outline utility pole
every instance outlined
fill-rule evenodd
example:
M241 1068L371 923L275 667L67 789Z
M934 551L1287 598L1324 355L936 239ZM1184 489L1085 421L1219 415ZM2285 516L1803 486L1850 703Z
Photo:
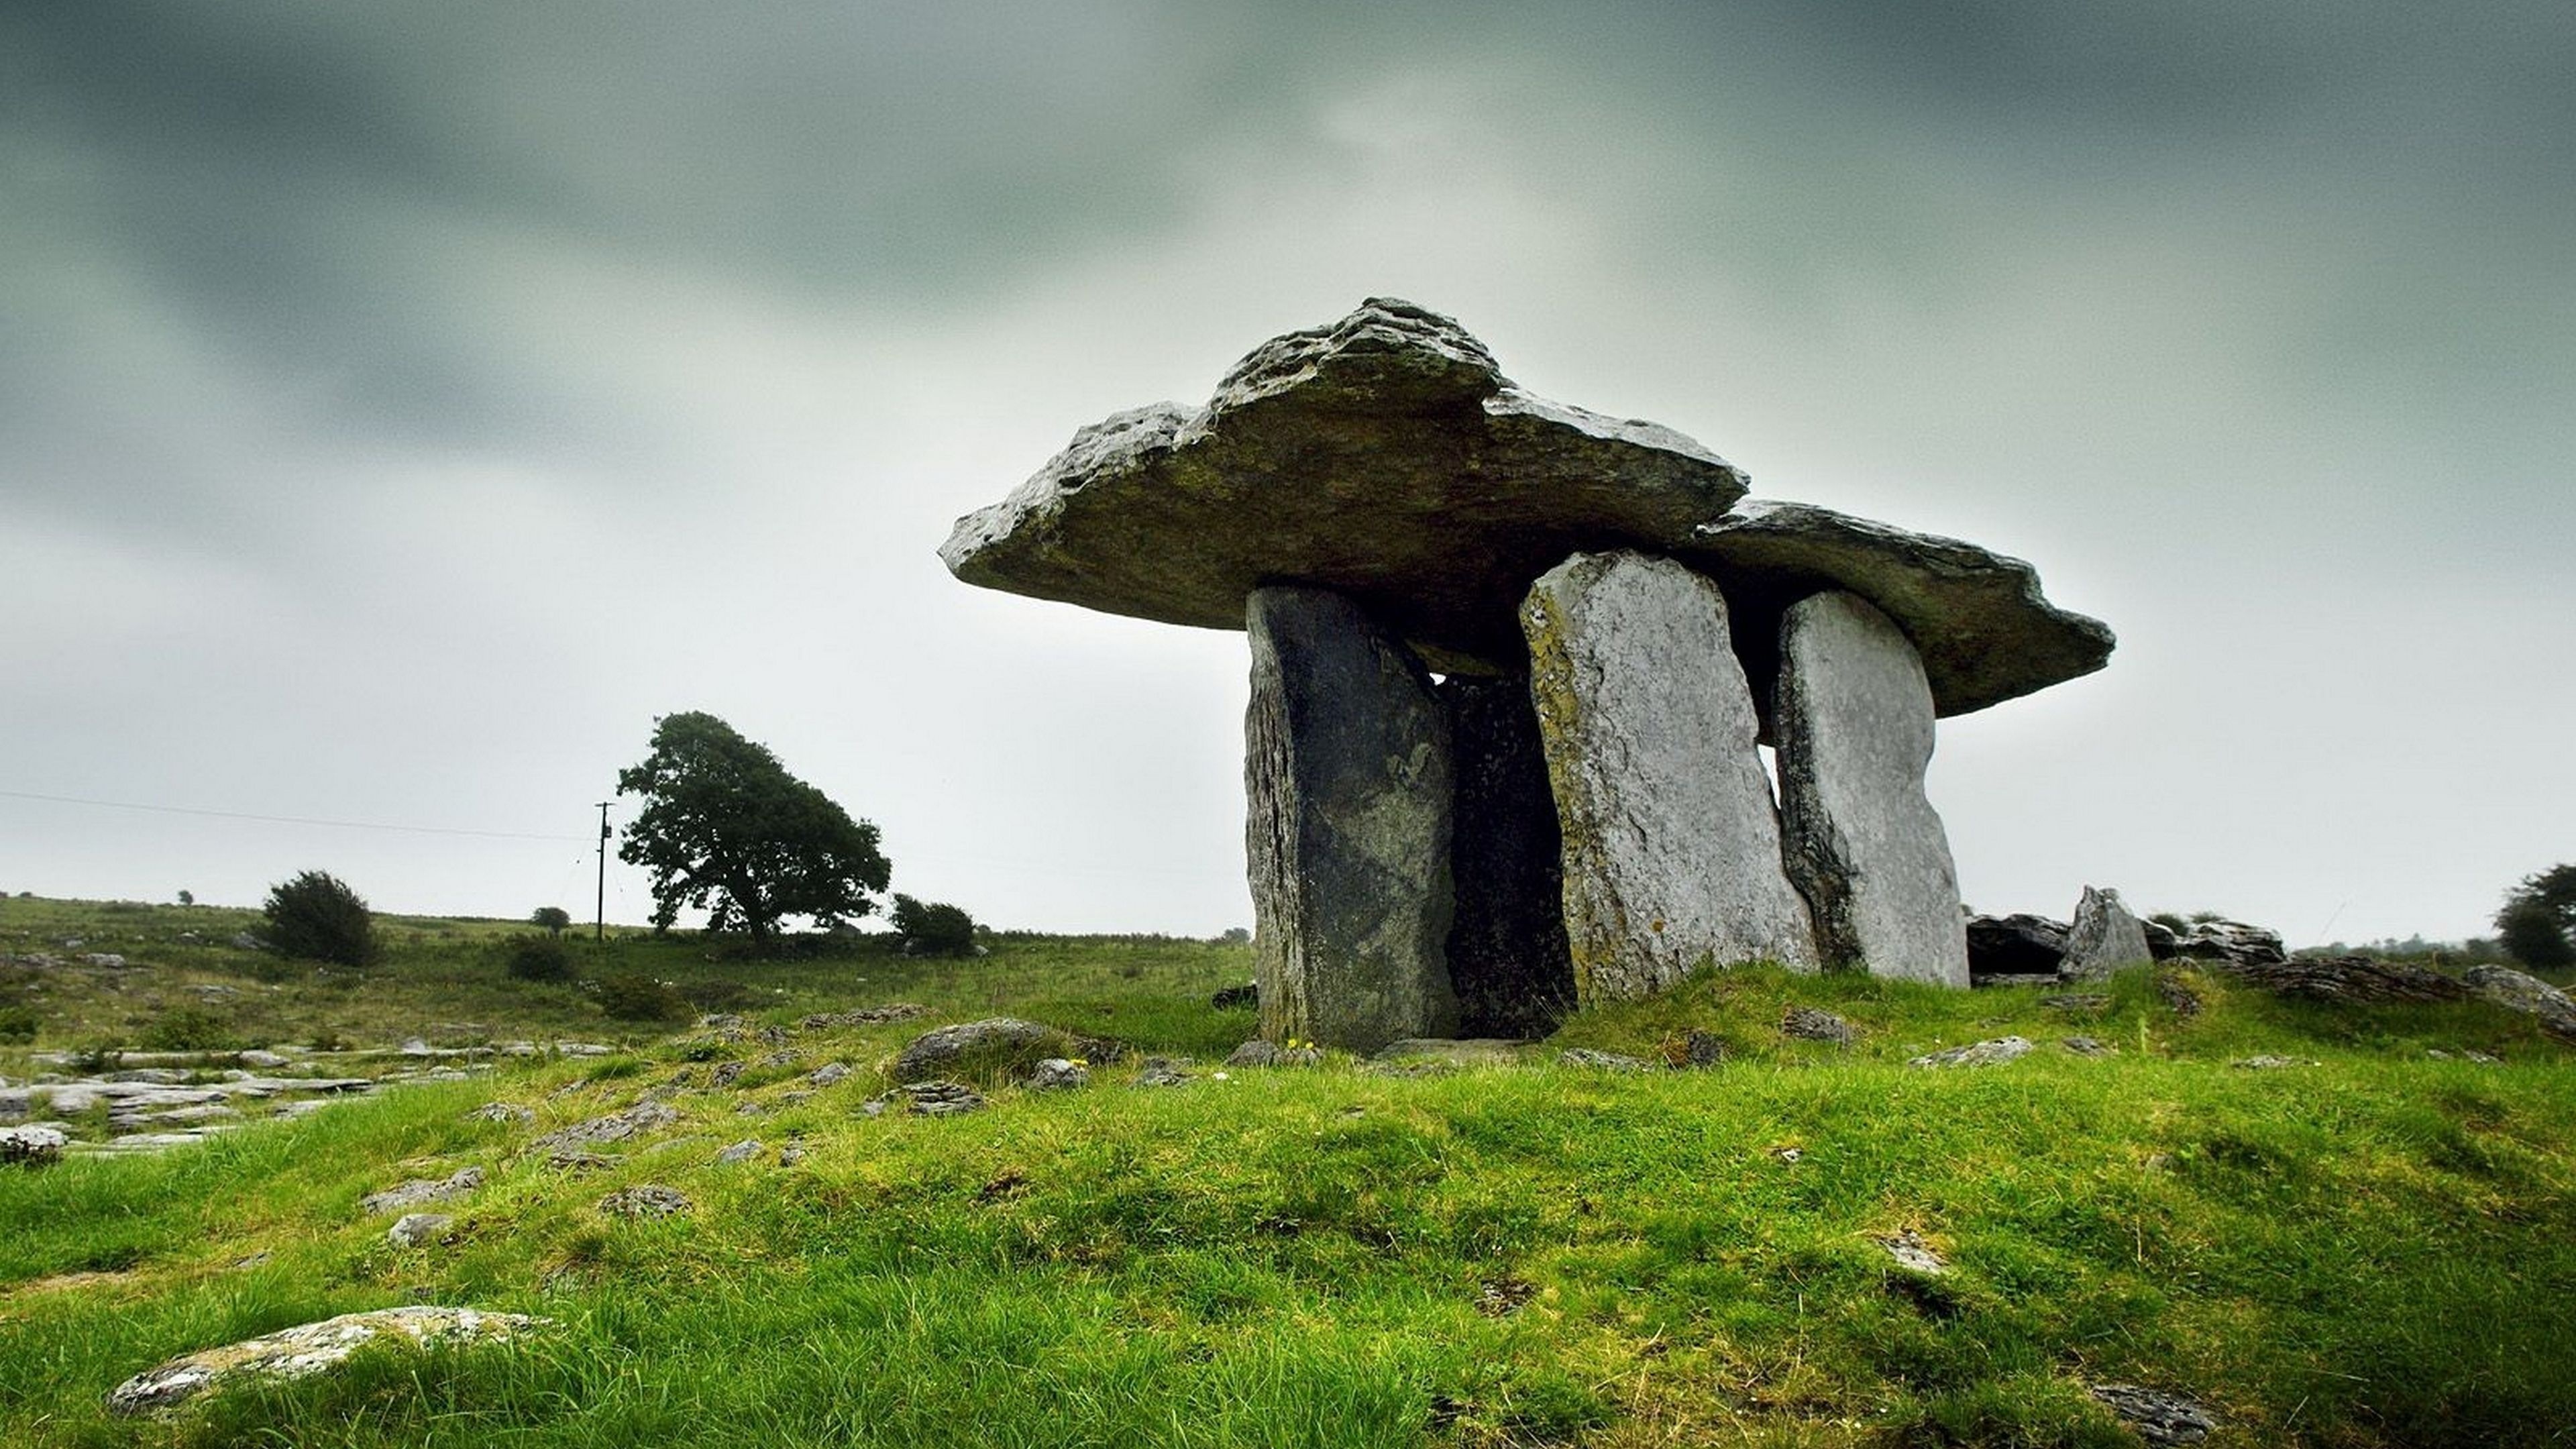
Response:
M605 848L613 833L607 819L611 802L599 802L601 821L598 848L598 882L595 909L595 940L604 942Z

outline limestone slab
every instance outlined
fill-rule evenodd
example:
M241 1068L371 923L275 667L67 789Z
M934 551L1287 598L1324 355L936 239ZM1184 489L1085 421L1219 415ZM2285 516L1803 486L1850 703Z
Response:
M2122 967L2150 962L2153 958L2147 935L2139 919L2125 907L2116 889L2085 887L2069 927L2059 973L2067 979L2099 979Z
M1246 607L1252 665L1247 724L1247 855L1255 913L1255 950L1262 1035L1272 1041L1308 1040L1365 1052L1398 1038L1450 1035L1459 1014L1444 956L1453 913L1450 861L1452 780L1448 724L1421 664L1352 599L1324 588L1266 587L1251 592Z
M1575 555L1537 579L1520 611L1532 663L1532 694L1559 817L1567 935L1581 1001L1628 999L1657 994L1705 960L1724 965L1765 958L1810 971L1818 962L1809 914L1782 867L1778 815L1755 745L1756 709L1729 639L1727 604L1713 583L1672 561L1620 551Z
M1784 865L1813 912L1818 950L1828 964L1866 969L1870 973L1966 988L1970 973L1955 867L1941 819L1925 793L1925 773L1934 748L1934 705L1921 663L1911 643L1884 613L1852 593L1832 590L1795 603L1780 621L1780 672L1775 696Z

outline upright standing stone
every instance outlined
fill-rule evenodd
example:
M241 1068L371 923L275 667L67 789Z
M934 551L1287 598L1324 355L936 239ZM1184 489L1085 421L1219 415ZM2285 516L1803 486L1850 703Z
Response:
M1813 911L1819 948L1828 964L1964 988L1971 983L1955 868L1943 825L1924 792L1925 772L1934 747L1934 704L1923 667L1911 642L1881 611L1854 594L1833 590L1791 605L1782 618L1775 709L1786 867Z
M1561 826L1565 920L1581 1000L1642 998L1668 987L1705 959L1723 965L1765 958L1810 971L1818 964L1808 910L1783 873L1777 812L1756 748L1757 714L1730 640L1726 603L1713 583L1678 564L1632 552L1577 554L1536 580L1520 612L1532 659L1532 694Z
M2066 947L2058 969L2066 979L2098 979L2121 967L2149 962L2154 958L2143 924L2127 909L2115 889L2085 887L2070 925Z
M1448 1035L1458 1019L1444 952L1452 915L1450 862L1452 786L1447 723L1419 661L1348 598L1327 589L1276 585L1252 591L1245 610L1253 664L1247 724L1247 849L1256 920L1256 958L1262 1031L1272 1041L1296 1037L1368 1052L1400 1038Z
M1448 970L1460 1003L1462 1034L1474 1037L1544 1037L1573 1005L1574 981L1563 916L1559 828L1527 677L1476 679L1452 676L1435 690L1448 712L1455 783L1452 864L1456 907L1447 947Z

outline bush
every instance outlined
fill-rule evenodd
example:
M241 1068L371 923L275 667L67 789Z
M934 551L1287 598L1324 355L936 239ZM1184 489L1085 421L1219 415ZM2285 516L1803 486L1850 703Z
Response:
M693 1014L688 1001L669 985L647 976L626 975L606 978L596 982L597 998L605 1014L615 1020L646 1022L680 1020Z
M973 952L976 926L966 911L952 904L922 902L906 895L896 894L890 920L896 931L903 937L909 953L959 955Z
M571 979L573 972L570 952L563 942L551 936L520 936L512 939L507 949L506 971L511 978L533 982L562 982Z
M378 947L368 904L344 883L322 871L308 871L272 888L265 905L270 948L288 957L362 967L375 961Z
M571 917L567 911L557 906L538 907L531 915L530 922L554 935L559 935L571 925Z
M39 1018L34 1009L23 1005L0 1007L0 1044L27 1044L35 1039L39 1026Z
M240 1038L222 1017L203 1009L183 1006L162 1013L143 1028L137 1043L144 1050L172 1052L233 1050L242 1045Z

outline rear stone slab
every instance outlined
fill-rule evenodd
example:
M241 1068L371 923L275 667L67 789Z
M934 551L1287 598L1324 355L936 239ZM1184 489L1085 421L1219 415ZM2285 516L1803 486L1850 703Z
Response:
M1450 742L1445 716L1418 661L1353 601L1326 588L1272 587L1253 591L1246 608L1252 663L1247 725L1247 853L1255 912L1261 1032L1269 1040L1305 1039L1367 1053L1397 1038L1449 1035L1459 1016L1444 953L1452 919Z
M1808 909L1783 872L1778 815L1755 745L1757 718L1745 676L1729 643L1727 605L1714 583L1670 561L1627 551L1574 556L1538 579L1521 610L1532 661L1532 692L1559 817L1566 926L1579 998L1583 1003L1651 997L1683 978L1704 959L1724 966L1762 958L1810 972L1819 964Z
M1925 794L1924 778L1934 747L1934 701L1914 646L1886 615L1856 595L1837 591L1812 596L1787 610L1780 629L1781 662L1775 702L1785 867L1813 911L1819 953L1828 965L1963 988L1969 986L1969 965L1955 869L1942 821Z

